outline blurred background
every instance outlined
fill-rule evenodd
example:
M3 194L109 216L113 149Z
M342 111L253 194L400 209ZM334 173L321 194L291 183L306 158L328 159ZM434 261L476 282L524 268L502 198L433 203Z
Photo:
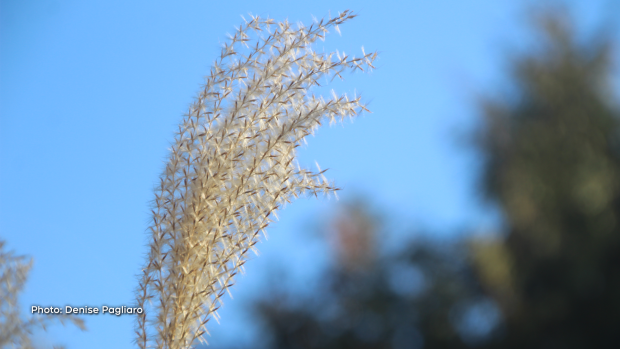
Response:
M323 90L363 94L372 112L346 124L323 128L299 151L300 163L311 168L316 160L341 189L340 200L304 198L284 208L249 263L220 310L221 324L210 321L209 348L616 348L620 346L620 64L620 2L613 0L573 1L316 1L300 3L239 1L216 4L203 1L152 1L0 0L0 237L11 251L34 258L34 265L20 299L23 318L28 319L30 306L129 306L146 250L149 204L174 131L226 37L247 13L305 23L351 8L360 15L317 44L316 51L380 52L375 72L350 75ZM89 331L59 325L32 334L38 347L61 344L69 348L133 348L133 317L83 316Z

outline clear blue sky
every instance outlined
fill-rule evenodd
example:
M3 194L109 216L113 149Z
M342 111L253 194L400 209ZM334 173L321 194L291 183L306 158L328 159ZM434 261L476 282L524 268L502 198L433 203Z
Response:
M505 58L510 49L523 49L531 39L524 27L527 1L334 1L274 2L258 1L154 1L1 0L0 13L0 237L7 240L9 248L34 258L35 264L22 299L25 316L31 305L129 305L133 299L134 278L143 262L152 186L157 182L175 126L191 101L226 37L247 13L305 23L349 8L359 12L359 17L341 27L342 37L334 32L317 50L339 49L351 54L379 50L378 69L369 74L348 75L345 82L332 86L339 92L361 92L369 101L373 112L343 126L321 129L300 152L300 163L310 166L316 160L343 189L342 199L361 193L377 207L418 230L427 229L441 233L463 230L491 229L497 222L492 212L478 204L473 186L478 158L455 142L455 135L476 124L474 96L497 86L504 80ZM234 301L226 300L221 327L212 322L212 342L251 339L251 329L238 307L257 290L266 267L283 260L310 274L321 250L301 244L302 229L325 220L336 201L310 198L297 201L280 213L281 220L269 229L270 240L258 246L263 255L248 262L247 273L233 289ZM83 333L72 327L55 326L38 335L42 343L59 343L71 348L133 348L133 317L85 316L90 331ZM592 28L598 19L611 20L610 14L618 11L617 1L569 2L583 28Z

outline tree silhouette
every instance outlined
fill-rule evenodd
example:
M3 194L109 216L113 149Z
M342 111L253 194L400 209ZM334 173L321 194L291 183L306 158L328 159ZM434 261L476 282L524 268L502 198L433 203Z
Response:
M346 206L333 222L330 233L336 255L335 262L321 277L320 285L308 299L280 288L280 283L270 283L271 287L255 305L255 314L263 326L261 343L253 343L253 348L267 347L280 349L289 348L420 348L424 347L443 348L467 348L468 344L488 335L490 329L476 328L479 333L464 333L468 313L475 307L489 302L479 290L475 276L467 263L467 250L463 244L421 239L403 245L404 247L386 254L378 251L380 225L369 218L373 215L359 201Z
M620 204L619 112L610 101L611 41L599 40L583 46L577 43L570 22L566 17L545 15L540 18L540 27L546 38L544 49L538 54L516 60L513 73L516 93L512 100L488 100L482 105L488 128L480 136L482 150L487 156L483 186L488 197L501 206L509 227L508 235L504 241L474 244L476 267L486 289L499 303L504 314L507 331L501 348L610 348L620 345L620 237L619 229Z

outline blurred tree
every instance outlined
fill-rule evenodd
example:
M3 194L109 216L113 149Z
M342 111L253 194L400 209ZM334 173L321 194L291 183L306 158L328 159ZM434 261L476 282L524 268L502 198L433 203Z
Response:
M301 348L308 349L315 348L408 348L468 348L459 334L459 326L469 307L477 301L468 282L468 275L460 274L462 263L445 249L434 248L426 244L416 244L414 248L377 264L363 272L354 273L337 267L326 274L324 280L329 286L314 298L304 302L288 301L286 297L278 297L266 299L258 305L257 309L271 337L270 349Z
M603 40L593 40L586 46L577 44L570 20L557 14L540 16L540 27L546 38L544 49L537 54L515 60L514 66L515 98L511 101L495 99L485 101L482 109L488 125L481 135L481 148L487 159L482 183L488 197L502 208L509 231L502 241L479 241L473 243L473 260L482 283L499 304L504 315L506 334L499 348L620 348L620 162L619 133L620 111L612 104L610 82L611 42Z
M263 343L254 343L252 348L267 347L276 349L295 348L357 348L468 348L467 343L475 342L489 334L498 319L490 319L487 323L471 325L469 319L480 306L488 308L483 317L489 312L498 315L495 307L483 297L467 264L466 248L462 245L428 240L417 240L409 244L403 243L399 252L379 254L376 236L381 227L360 203L346 206L334 220L329 234L335 253L334 264L322 276L319 288L312 292L310 298L303 298L299 294L281 289L281 282L274 282L255 306L256 314L263 326L262 337Z

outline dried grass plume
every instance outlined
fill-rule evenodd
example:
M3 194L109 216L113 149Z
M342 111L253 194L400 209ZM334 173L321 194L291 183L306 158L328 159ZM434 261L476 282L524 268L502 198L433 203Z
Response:
M14 252L5 250L5 241L0 240L0 348L23 348L28 349L33 347L32 335L34 331L41 328L44 329L49 325L57 321L64 323L68 321L74 324L84 331L86 328L82 320L72 315L55 315L51 316L29 315L25 321L21 315L19 303L19 297L22 292L33 264L32 260L22 256L15 255Z
M254 17L238 28L222 49L219 59L214 63L203 87L180 125L170 152L170 156L155 193L150 230L150 248L137 291L137 305L144 309L144 314L138 315L136 328L137 342L140 348L189 348L203 338L210 317L217 319L217 311L228 288L233 284L235 275L241 271L248 252L252 250L280 206L303 194L329 193L338 190L322 176L324 171L315 172L300 168L295 161L296 147L324 121L334 122L357 115L366 108L359 99L333 93L328 100L309 92L324 77L332 79L345 71L365 70L372 68L376 53L365 53L357 58L338 53L315 53L310 46L318 39L323 40L326 33L356 15L347 10L334 18L317 21L308 27Z

